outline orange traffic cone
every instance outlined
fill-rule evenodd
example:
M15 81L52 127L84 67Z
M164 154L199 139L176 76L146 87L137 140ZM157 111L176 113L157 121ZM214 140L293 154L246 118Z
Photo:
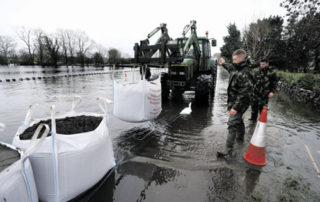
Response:
M262 166L267 164L267 161L265 157L266 149L265 151L266 141L266 133L267 113L267 108L268 107L264 106L262 111L258 122L253 135L251 139L249 147L246 153L243 154L244 159L248 162L252 164Z

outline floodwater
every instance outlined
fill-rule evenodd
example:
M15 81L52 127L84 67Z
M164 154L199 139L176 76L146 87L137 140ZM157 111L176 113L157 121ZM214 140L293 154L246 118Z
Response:
M141 123L126 123L113 116L111 112L112 104L109 111L110 117L111 133L117 165L114 170L107 175L93 188L76 200L81 201L160 201L206 202L213 201L320 201L320 179L308 154L305 147L309 148L316 164L320 167L320 115L315 113L311 108L295 102L286 94L278 92L269 104L267 131L267 156L268 164L263 167L252 166L243 160L242 155L247 149L255 127L254 123L248 121L250 110L244 116L246 131L244 143L235 143L233 156L226 159L216 159L216 152L224 147L227 134L227 125L228 113L226 109L228 74L224 69L218 68L217 84L214 97L210 101L209 106L200 106L192 105L192 114L179 116L179 112L194 100L194 92L185 92L183 101L179 102L168 101L163 103L163 110L158 120ZM50 77L56 75L102 73L107 74L99 74L69 77L58 77L46 79L0 83L0 122L6 123L7 129L0 133L0 141L10 143L18 127L24 119L25 114L30 104L38 103L34 117L48 116L50 106L54 104L59 114L71 109L71 102L74 95L82 95L82 102L75 110L80 111L100 112L95 100L97 96L112 98L112 74L116 79L121 80L125 79L124 72L106 73L113 70L106 68L97 68L61 67L57 69L34 67L2 67L0 69L0 81L7 78ZM138 71L133 72L128 68L124 68L129 78L139 79ZM152 70L153 74L158 71Z

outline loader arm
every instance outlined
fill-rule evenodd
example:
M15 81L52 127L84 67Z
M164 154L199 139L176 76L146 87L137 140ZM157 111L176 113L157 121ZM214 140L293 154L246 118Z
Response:
M197 35L195 31L192 31L190 36L187 41L183 49L184 51L183 50L183 55L187 55L191 47L192 45L193 47L194 53L197 60L199 60L201 55L201 52L199 44Z
M140 44L136 43L134 47L135 54L134 57L134 62L138 64L158 65L162 66L168 64L166 65L175 64L180 64L186 58L191 47L193 47L194 54L195 58L193 58L199 62L201 57L201 52L196 31L196 21L192 20L189 24L184 27L183 34L182 32L183 37L173 40L169 37L167 28L165 23L162 24L158 27L148 34L147 39L140 41ZM162 33L160 37L154 45L149 45L149 38L150 38L160 31L160 29ZM185 36L190 30L190 36L185 38ZM159 56L153 56L159 50Z
M145 64L156 63L165 63L166 49L166 45L169 40L172 40L168 34L168 30L165 23L161 23L159 27L157 27L146 36L148 37L144 40L140 41L140 45L137 43L135 44L134 49L135 53L134 58L135 63L141 63ZM161 29L161 35L154 45L149 45L149 39L156 34L156 33L160 31ZM153 58L154 54L159 50L161 56L160 57L162 58Z
M192 20L189 25L185 26L185 27L182 34L185 38L185 36L190 29L191 31L191 33L184 46L183 51L183 56L187 56L188 53L191 47L193 47L194 55L197 62L198 60L198 64L200 63L201 53L200 45L199 44L197 35L196 30L196 21Z

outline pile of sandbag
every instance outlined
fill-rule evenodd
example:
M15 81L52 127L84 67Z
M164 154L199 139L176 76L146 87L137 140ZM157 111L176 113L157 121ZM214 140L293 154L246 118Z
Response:
M161 105L161 88L160 75L158 78L152 81L148 81L144 79L137 82L132 82L118 83L114 78L113 83L113 92L114 100L113 111L113 115L124 121L131 122L141 122L145 121L152 120L158 117L162 110Z

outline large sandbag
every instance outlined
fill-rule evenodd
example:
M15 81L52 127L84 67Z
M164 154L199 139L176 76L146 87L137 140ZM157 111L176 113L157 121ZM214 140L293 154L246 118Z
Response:
M3 202L29 201L34 202L38 202L38 196L32 168L29 160L26 155L15 147L2 142L0 142L0 201Z
M37 202L38 200L37 190L36 187L33 174L33 171L29 160L27 159L25 162L25 171L29 179L29 185L26 183L24 177L23 172L21 166L21 162L17 161L5 169L1 171L0 176L0 201L3 202L7 202L28 201L32 201ZM29 194L28 190L28 186L30 186L31 190L31 197ZM0 152L2 152L1 149ZM2 144L1 142L0 145Z
M29 160L28 156L32 154L41 144L49 132L48 125L40 124L32 135L30 143L27 147L26 151L24 152L11 145L1 142L0 143L0 202L12 202L23 201L38 202L38 196L35 182L32 167ZM44 127L45 129L41 136L40 132ZM39 137L40 139L35 138Z
M145 121L152 120L158 117L162 110L161 105L161 89L160 76L156 80L152 81L141 80L136 83L126 83L122 84L118 83L114 80L113 82L114 94L113 92L114 97L113 114L120 119L124 121L131 122L141 122Z
M41 201L67 201L87 190L98 182L115 164L113 153L111 138L108 131L107 122L107 117L105 114L87 113L78 113L74 111L55 117L53 110L51 117L35 120L25 126L21 126L14 138L13 143L16 146L25 149L30 140L19 137L29 128L38 124L42 121L47 121L51 122L51 135L46 137L42 145L35 153L30 156L30 160L33 167L35 180L38 190L38 194ZM59 134L59 131L69 131L62 128L71 128L63 123L66 119L73 121L74 128L82 127L88 123L84 122L77 124L79 117L95 117L100 119L100 123L98 123L96 128L85 132L81 132L74 130L76 134ZM27 115L26 120L30 120ZM71 133L74 131L70 131L66 133Z

